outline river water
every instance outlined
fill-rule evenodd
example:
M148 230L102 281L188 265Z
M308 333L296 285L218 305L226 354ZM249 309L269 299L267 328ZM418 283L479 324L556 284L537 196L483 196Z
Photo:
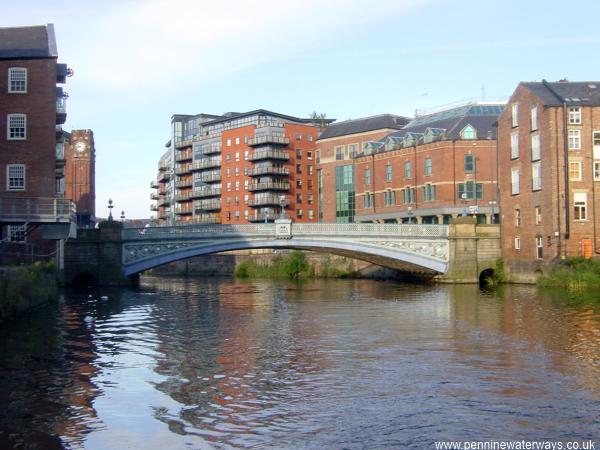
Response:
M17 322L0 325L0 448L173 449L235 448L349 449L356 448L432 448L437 440L594 440L600 446L600 297L569 298L561 292L539 292L535 287L509 286L497 292L484 292L473 286L420 286L364 280L318 280L301 284L266 280L239 282L227 279L200 280L144 277L140 289L108 289L65 291L60 301Z

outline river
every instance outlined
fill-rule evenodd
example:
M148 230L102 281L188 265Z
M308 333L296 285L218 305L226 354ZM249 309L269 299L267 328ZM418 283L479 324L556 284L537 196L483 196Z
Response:
M299 284L286 281L165 278L144 277L139 289L64 290L61 300L16 322L0 324L0 448L148 449L267 448L287 449L430 448L439 440L594 440L600 448L600 302L597 298L569 299L563 292L542 292L531 286L507 286L496 292L483 292L475 286L426 286L364 280L318 280Z

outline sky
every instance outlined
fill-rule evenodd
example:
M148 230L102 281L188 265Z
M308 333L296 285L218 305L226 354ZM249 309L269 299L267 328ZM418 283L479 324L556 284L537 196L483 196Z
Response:
M183 0L105 1L39 0L16 2L0 1L0 27L54 23L60 62L65 63L75 72L64 87L69 94L65 129L93 129L96 143L96 214L105 218L109 197L114 201L115 211L124 211L127 218L147 218L151 215L149 182L156 178L158 160L168 139L172 114L243 112L261 108L304 118L316 111L341 121L385 113L413 116L416 110L426 110L483 96L488 100L508 99L520 81L600 80L600 27L596 26L600 11L599 0L519 0Z

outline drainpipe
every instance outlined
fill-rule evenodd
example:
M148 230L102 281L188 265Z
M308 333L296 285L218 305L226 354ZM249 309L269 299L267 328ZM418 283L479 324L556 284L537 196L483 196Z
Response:
M414 175L415 195L415 210L419 209L418 208L418 180L417 175L418 171L417 162L417 147L416 145L417 144L413 145L414 157Z
M452 157L453 179L453 203L456 208L457 192L458 194L456 183L456 174L455 153L455 147L456 139L452 139Z
M374 157L375 155L373 152L371 155L371 183L373 190L373 206L372 204L373 209L373 213L375 216L376 212L376 202L377 204L376 198L375 173Z
M592 134L592 148L591 152L592 168L592 205L593 215L592 213L593 221L593 231L594 249L594 253L600 254L600 251L597 245L597 231L596 208L596 183L594 179L594 146L593 135L595 127L594 126L594 115L590 112L590 123Z

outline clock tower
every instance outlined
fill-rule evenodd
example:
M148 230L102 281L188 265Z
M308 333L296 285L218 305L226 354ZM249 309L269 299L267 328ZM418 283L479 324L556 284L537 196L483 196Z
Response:
M70 199L76 204L77 210L77 221L78 227L93 227L95 223L95 148L93 132L90 130L72 130L69 143L65 147L66 170L65 171L65 197Z

